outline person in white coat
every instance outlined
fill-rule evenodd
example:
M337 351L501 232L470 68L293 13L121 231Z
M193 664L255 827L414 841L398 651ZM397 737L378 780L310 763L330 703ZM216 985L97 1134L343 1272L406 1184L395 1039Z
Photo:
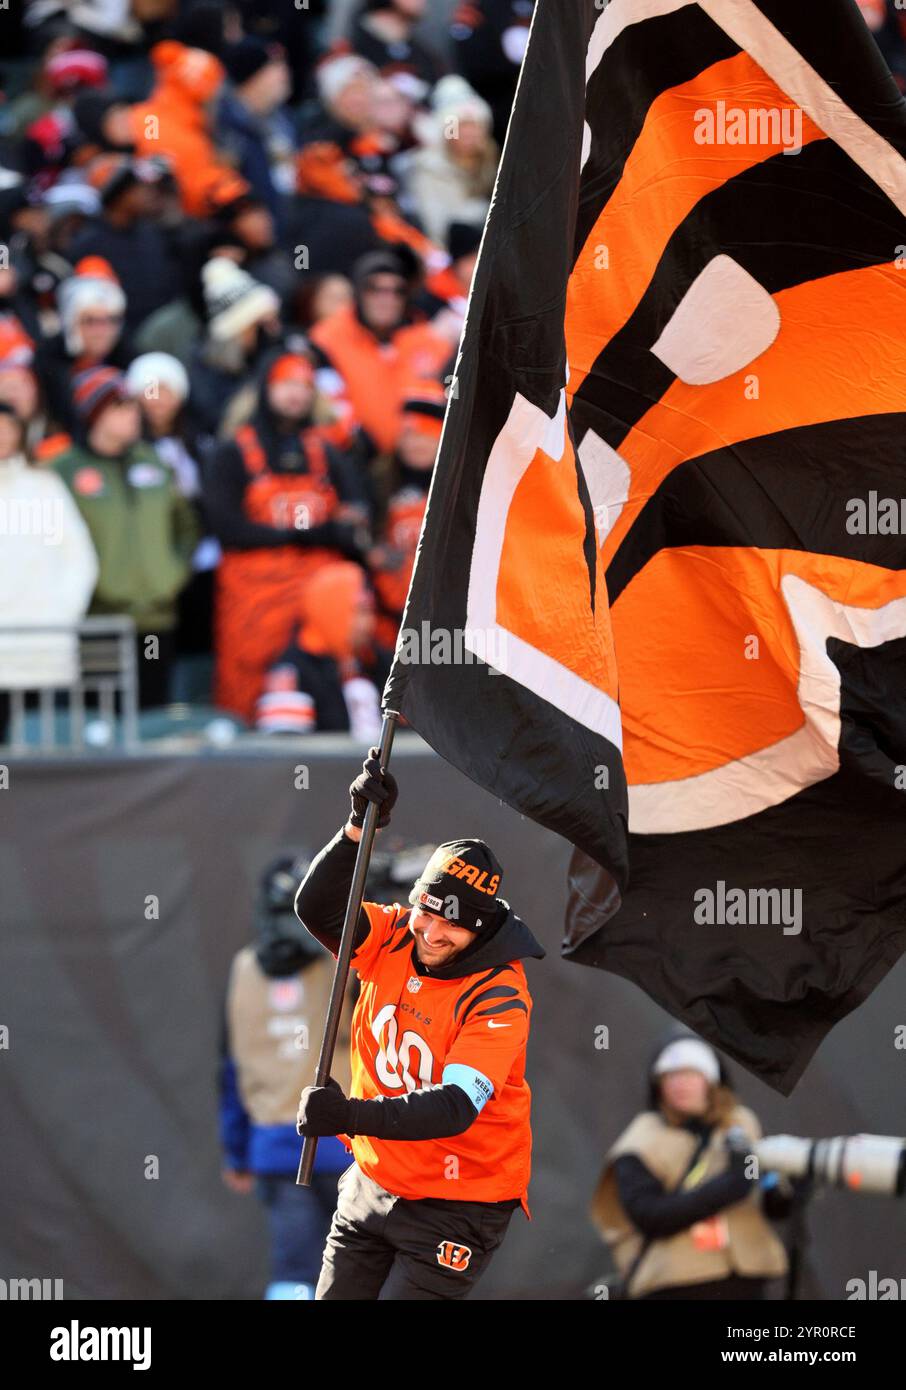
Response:
M460 76L443 77L434 89L431 111L416 118L413 126L422 146L408 156L407 182L413 206L427 236L439 246L445 247L452 222L471 223L480 228L484 223L493 190L499 154L491 133L492 119L490 108Z
M87 528L64 482L52 471L30 467L23 452L23 424L11 407L0 402L0 742L4 736L9 691L70 687L78 677L78 649L75 628L86 612L98 577L98 560Z

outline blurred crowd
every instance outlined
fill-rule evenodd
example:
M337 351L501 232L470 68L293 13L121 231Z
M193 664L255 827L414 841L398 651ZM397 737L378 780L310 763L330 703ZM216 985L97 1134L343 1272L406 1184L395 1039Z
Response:
M323 0L210 3L206 0L32 0L17 15L2 11L4 99L0 107L0 616L0 691L72 683L76 648L64 631L84 615L126 615L135 622L141 707L194 698L268 733L348 730L371 737L404 605L473 272L533 7L530 0L476 0L426 16L427 0L367 0L337 13Z
M0 739L6 691L72 684L77 673L72 627L84 615L126 615L135 623L141 705L156 708L178 698L211 703L252 727L275 733L346 729L371 738L406 595L476 258L533 8L532 0L372 0L335 7L323 0L28 0L0 11L0 486ZM906 16L892 0L861 0L862 12L900 83L906 76Z

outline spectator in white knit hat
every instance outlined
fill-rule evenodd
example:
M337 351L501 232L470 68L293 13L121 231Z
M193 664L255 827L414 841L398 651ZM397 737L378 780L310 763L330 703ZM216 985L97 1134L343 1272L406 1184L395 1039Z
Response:
M315 70L315 80L319 101L301 122L299 142L303 162L313 154L321 160L330 155L330 162L352 170L356 149L362 136L374 132L374 98L380 77L373 65L354 53L328 53ZM359 200L360 190L345 189L325 193L321 189L321 196L338 197L345 203ZM297 192L309 191L299 185L297 168Z
M37 372L46 390L51 418L63 429L72 432L77 423L72 404L72 380L78 373L99 366L124 367L128 359L122 345L126 297L112 267L100 256L83 257L76 265L73 274L60 282L57 293L61 330L58 336L39 345Z
M335 56L329 56L318 65L315 76L318 94L323 110L315 124L322 125L325 116L347 134L362 132L371 124L371 112L374 87L378 79L377 69L362 57L351 53L342 53ZM330 138L322 130L316 138Z
M127 298L110 265L95 256L79 262L73 275L61 283L58 290L58 301L65 348L73 359L90 358L88 365L106 361L121 334Z
M190 366L190 381L194 415L200 430L212 437L216 435L230 400L267 352L275 346L281 335L279 298L272 288L257 281L228 256L214 256L204 265L202 275L207 321L207 336L196 348Z
M141 409L144 435L155 448L160 458L173 469L181 492L186 496L197 497L200 491L198 465L189 446L189 427L186 421L184 407L189 395L189 379L185 368L177 358L162 352L150 352L135 358L126 372L126 390L138 403Z
M430 113L416 116L413 126L422 146L410 156L407 173L408 188L414 208L427 235L438 244L445 245L451 222L483 224L492 195L499 155L492 133L492 109L461 77L447 76L439 82L433 92Z
M192 557L192 577L179 596L175 648L176 657L206 657L212 649L212 628L214 572L220 560L222 549L208 527L202 503L198 437L192 409L187 409L190 385L187 370L177 358L164 352L148 352L134 359L126 374L126 390L139 404L142 414L144 438L151 444L160 460L173 474L179 491L190 501L197 517L201 538Z

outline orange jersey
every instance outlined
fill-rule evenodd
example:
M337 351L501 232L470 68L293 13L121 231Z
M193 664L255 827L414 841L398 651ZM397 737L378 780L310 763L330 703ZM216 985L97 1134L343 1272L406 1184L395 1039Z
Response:
M462 1084L480 1113L464 1133L435 1140L387 1141L368 1136L341 1137L351 1150L360 1169L390 1193L409 1199L435 1198L493 1202L519 1197L526 1212L531 1153L530 1090L525 1078L525 1057L532 1003L522 963L518 960L455 979L443 980L416 973L409 907L364 903L372 929L351 958L362 984L352 1023L351 1048L352 1098L394 1097L433 1084Z

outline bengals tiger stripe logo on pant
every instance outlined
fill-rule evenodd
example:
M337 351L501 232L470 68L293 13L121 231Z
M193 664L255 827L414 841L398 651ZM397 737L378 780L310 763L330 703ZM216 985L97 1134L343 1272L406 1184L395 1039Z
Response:
M449 1240L442 1240L437 1247L437 1264L456 1272L463 1272L468 1268L472 1255L472 1251L468 1246Z

